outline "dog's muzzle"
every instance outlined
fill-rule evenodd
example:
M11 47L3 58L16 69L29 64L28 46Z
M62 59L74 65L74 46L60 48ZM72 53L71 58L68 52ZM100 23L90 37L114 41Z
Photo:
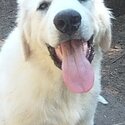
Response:
M59 35L59 39L58 43L60 43L54 48L48 45L48 49L53 60L56 66L60 68L62 71L64 82L66 85L71 91L80 93L81 92L87 92L92 88L94 79L94 74L93 69L91 63L93 59L94 55L93 38L93 34L91 37L88 41L84 40L85 39L81 36L82 37L75 37L75 34L79 32L80 34L80 30L79 30L81 23L81 16L77 11L73 10L67 10L59 12L55 17L53 22L55 26L58 31ZM63 39L60 37L63 36ZM68 39L66 38L68 35Z
M63 42L70 42L75 41L84 46L85 43L87 43L86 57L89 61L91 63L93 59L94 55L93 39L94 35L92 35L90 39L87 41L84 40L84 38L76 38L74 37L76 32L78 32L78 30L81 24L81 20L82 18L80 14L76 11L71 9L66 9L68 10L64 10L58 13L57 14L54 19L53 22L60 35L59 34L60 38L58 39L62 40L58 42L61 44ZM62 63L62 61L59 56L56 52L57 48L60 48L60 44L59 46L58 44L56 48L54 48L48 45L48 49L53 60L56 66L61 69ZM61 37L62 35L62 39Z
M93 40L93 36L89 41L85 42L86 41L75 39L77 40L71 40L60 43L56 48L54 48L50 46L48 46L48 49L50 53L50 55L54 62L56 66L62 70L62 71L64 82L66 85L71 91L80 93L83 92L87 92L92 88L94 79L94 74L93 69L91 63L93 59L94 55L94 50L92 42Z
M93 35L87 42L83 42L85 41L81 39L82 40L73 40L83 44L80 45L84 45L84 43L87 43L88 49L86 50L87 52L86 53L86 57L90 63L91 63L94 57L95 53L94 52L93 37ZM62 61L59 56L58 54L57 56L56 49L58 49L60 48L60 46L59 44L56 48L49 46L51 45L47 45L51 58L53 59L54 63L57 67L61 69L62 65ZM71 42L70 39L69 41L65 41L67 42Z

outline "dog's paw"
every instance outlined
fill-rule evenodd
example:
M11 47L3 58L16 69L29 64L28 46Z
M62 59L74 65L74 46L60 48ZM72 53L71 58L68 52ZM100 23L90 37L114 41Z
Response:
M108 102L103 96L99 95L98 100L99 102L105 105L109 104L108 103Z

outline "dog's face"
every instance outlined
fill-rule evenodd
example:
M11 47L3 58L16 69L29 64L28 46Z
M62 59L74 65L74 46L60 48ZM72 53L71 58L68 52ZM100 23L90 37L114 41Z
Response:
M102 48L105 49L109 48L110 39L107 34L111 34L109 33L111 32L106 30L110 30L110 14L107 9L104 5L102 0L51 0L18 0L19 4L21 7L21 15L23 24L23 27L28 27L28 31L30 28L30 36L40 41L48 44L53 47L56 47L60 42L67 41L71 39L83 39L87 42L93 35L95 40L96 41L101 42L98 39L102 37L108 37L108 38L101 38L103 39L109 39L107 43L107 40L102 44L106 44ZM77 23L72 25L74 25L73 28L71 25L71 27L67 26L69 24L61 24L68 20L70 25L72 20L73 21ZM64 16L66 18L72 16L71 18L77 18L75 19L69 19L69 20L65 19L64 20ZM59 23L64 26L58 26ZM63 29L65 26L67 28L65 29ZM70 30L74 33L69 33L71 32L69 30ZM78 17L80 19L77 21ZM67 27L69 27L69 29L68 30ZM75 26L75 25L79 25L77 26ZM67 32L64 31L66 30Z
M111 38L110 13L104 5L103 0L18 0L21 9L19 17L19 21L25 36L26 36L27 41L39 42L47 47L50 54L56 65L63 70L63 74L64 80L67 85L71 89L76 92L85 92L89 90L92 86L94 75L92 69L91 63L94 57L94 46L98 46L98 48L103 48L101 49L105 50L109 49ZM74 85L70 84L74 82L79 82L83 81L89 85L80 84ZM83 75L89 77L89 80L85 78L82 78ZM69 77L66 76L71 76Z

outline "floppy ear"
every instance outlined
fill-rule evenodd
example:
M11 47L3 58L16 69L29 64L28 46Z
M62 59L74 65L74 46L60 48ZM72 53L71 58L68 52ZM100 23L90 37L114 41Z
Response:
M99 28L100 26L99 30L100 28L98 35L99 33L100 38L99 43L100 46L104 52L108 51L111 45L112 37L111 22L111 18L113 18L112 13L107 9L109 8L104 7L103 11L102 12L101 14L100 12L99 21Z
M17 18L18 16L17 21L17 26L19 29L20 33L20 37L22 45L22 49L25 60L27 60L30 55L30 43L29 45L30 41L30 37L31 33L30 30L31 32L30 25L30 20L32 20L28 18L30 18L28 15L28 11L25 10L24 12L24 10L19 8L18 13L18 14ZM19 5L23 3L21 2L25 0L18 0Z
M30 26L28 25L29 21L25 20L27 21L22 22L24 21L20 21L20 23L18 25L21 31L21 37L23 52L25 60L27 60L31 53L30 48L30 43L31 39L30 41L31 31L30 33L31 29L30 31Z
M96 20L98 24L98 27L96 40L97 40L99 45L102 49L105 53L108 49L109 50L111 43L112 38L111 27L111 18L113 18L111 11L106 7L103 1L104 0L99 0L95 1L95 9L97 20Z
M100 39L100 44L99 42L100 46L104 52L108 51L111 45L111 40L112 40L111 36L112 36L111 30L111 26L107 27L107 28L103 33L103 34Z
M22 45L24 57L25 60L27 60L30 55L30 47L28 42L27 42L25 37L23 33L22 40Z

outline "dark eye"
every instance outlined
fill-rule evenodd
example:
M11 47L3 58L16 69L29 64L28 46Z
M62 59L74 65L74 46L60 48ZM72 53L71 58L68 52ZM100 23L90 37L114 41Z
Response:
M77 0L80 2L86 2L88 0Z
M44 10L48 9L48 8L50 4L50 2L45 2L41 3L37 10Z

